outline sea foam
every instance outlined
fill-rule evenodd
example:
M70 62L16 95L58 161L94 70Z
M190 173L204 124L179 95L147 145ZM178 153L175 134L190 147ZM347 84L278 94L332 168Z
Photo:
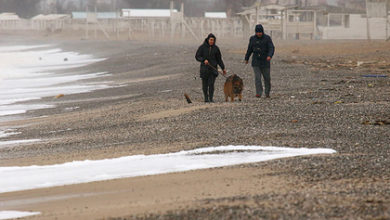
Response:
M165 154L145 155L136 155L111 159L78 161L61 164L41 166L11 167L0 167L0 193L66 185L75 184L115 179L169 173L236 165L240 164L260 162L275 159L307 155L322 154L331 154L337 152L331 149L317 148L313 149L303 148L269 147L255 146L222 146L218 147L211 147Z
M103 89L109 87L104 83L88 83L84 80L100 77L107 75L106 73L87 73L77 74L73 73L61 74L55 71L67 69L71 72L73 68L80 67L104 60L95 58L90 55L81 54L74 52L64 51L52 45L42 45L24 46L14 46L0 47L0 116L19 114L32 110L55 107L53 105L45 103L41 104L19 104L22 102L39 99L43 97L53 97L59 94L63 94L67 95L92 91L98 89Z

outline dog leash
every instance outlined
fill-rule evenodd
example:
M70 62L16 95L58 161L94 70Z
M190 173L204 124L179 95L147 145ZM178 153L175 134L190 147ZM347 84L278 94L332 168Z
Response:
M228 78L228 77L224 75L224 74L219 71L218 70L218 69L209 64L206 64L216 71L221 75L226 78Z

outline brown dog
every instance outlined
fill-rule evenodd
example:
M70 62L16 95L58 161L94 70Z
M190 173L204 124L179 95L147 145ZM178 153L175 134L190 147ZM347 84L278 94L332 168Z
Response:
M229 97L231 98L231 102L234 102L234 98L238 96L240 102L242 99L242 94L243 88L244 86L243 81L240 77L235 74L232 74L234 75L228 77L224 85L225 100L227 103Z

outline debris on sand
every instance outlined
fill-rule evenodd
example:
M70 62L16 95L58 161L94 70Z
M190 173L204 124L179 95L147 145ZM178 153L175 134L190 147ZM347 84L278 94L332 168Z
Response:
M58 99L64 97L64 94L59 94L55 96L55 99Z
M390 125L390 118L388 119L378 119L374 121L372 121L366 120L361 123L364 125L374 125L379 126Z
M385 78L388 76L386 75L382 75L371 74L367 75L362 75L362 77L369 78Z
M388 120L376 120L374 124L373 122L373 125L390 125L390 119L386 119Z
M358 61L356 65L358 67L359 67L365 63L362 61Z
M281 62L288 64L300 64L309 66L313 67L313 70L334 70L338 69L366 71L370 74L376 75L379 77L387 77L386 73L389 68L390 70L390 61L356 61L340 59L340 58L329 60L325 60L321 58L312 58L292 56L292 57L282 59ZM375 76L370 76L373 77Z
M184 95L188 104L191 104L192 102L188 94L186 92Z

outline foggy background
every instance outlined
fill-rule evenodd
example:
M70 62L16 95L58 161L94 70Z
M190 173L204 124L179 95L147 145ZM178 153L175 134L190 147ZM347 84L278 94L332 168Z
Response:
M154 9L169 8L169 0L93 0L0 0L0 12L14 12L23 18L29 18L38 14L65 13L69 13L73 11L84 11L87 4L92 5L96 4L99 11L115 11L115 9L124 8L147 8ZM184 2L184 16L197 17L203 16L205 11L222 11L227 12L228 15L234 15L242 10L243 7L247 7L253 5L257 0L175 0L175 7L178 8L181 2ZM363 10L365 9L365 0L262 0L261 3L264 4L297 5L301 7L321 5L336 6L352 9Z

